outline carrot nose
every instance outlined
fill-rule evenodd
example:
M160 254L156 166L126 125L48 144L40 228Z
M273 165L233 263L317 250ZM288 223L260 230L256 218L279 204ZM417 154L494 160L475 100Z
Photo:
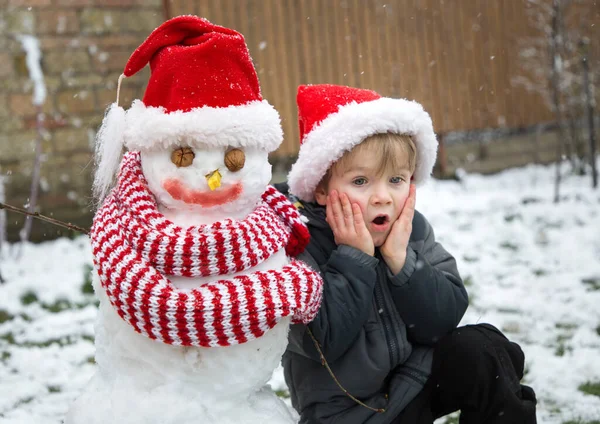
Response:
M211 191L212 191L221 186L221 179L222 177L218 169L211 172L204 177L207 179L208 185Z

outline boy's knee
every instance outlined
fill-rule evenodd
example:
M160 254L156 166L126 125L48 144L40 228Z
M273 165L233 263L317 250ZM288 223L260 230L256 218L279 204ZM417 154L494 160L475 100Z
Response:
M432 373L437 375L443 381L461 382L461 386L466 390L484 387L488 385L499 385L509 392L516 394L520 392L520 381L523 375L524 361L524 355L520 347L515 343L510 342L499 330L489 324L479 324L460 327L441 339L435 347Z
M489 324L483 324L476 326L478 330L488 338L492 344L500 359L507 357L501 353L506 353L519 380L523 377L525 358L524 353L519 345L511 341L499 330L495 327ZM509 364L502 364L506 367Z
M434 355L439 361L447 365L454 364L462 364L474 366L481 360L482 355L489 347L490 341L473 326L465 326L456 329L441 339L435 346Z
M449 361L455 360L475 366L482 361L487 361L491 355L500 358L504 358L508 357L519 379L523 377L524 361L524 354L519 345L508 340L501 331L489 324L477 324L457 328L439 341L435 348L436 355L440 360Z

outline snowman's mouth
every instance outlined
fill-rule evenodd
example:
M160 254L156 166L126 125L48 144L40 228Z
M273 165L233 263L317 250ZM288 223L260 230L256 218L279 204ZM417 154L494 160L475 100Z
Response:
M204 207L213 207L229 203L239 198L243 190L242 182L238 182L232 185L220 188L214 191L203 191L190 189L180 181L174 178L170 178L163 181L162 186L169 194L173 199L181 201L188 204L198 205Z

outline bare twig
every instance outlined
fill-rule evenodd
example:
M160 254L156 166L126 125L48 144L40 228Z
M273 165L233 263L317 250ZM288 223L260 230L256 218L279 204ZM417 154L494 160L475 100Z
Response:
M80 232L84 234L89 235L89 230L85 229L74 224L69 223L52 218L42 215L37 212L30 212L24 209L20 208L0 202L0 209L4 209L42 220L43 221L47 222L69 229Z
M309 327L307 326L306 328L310 336L313 341L321 360L322 364L327 370L334 381L341 390L349 397L358 404L368 409L378 413L384 413L386 409L384 408L374 408L366 404L355 397L351 394L343 387L334 374L329 365L321 349L318 341L317 341Z

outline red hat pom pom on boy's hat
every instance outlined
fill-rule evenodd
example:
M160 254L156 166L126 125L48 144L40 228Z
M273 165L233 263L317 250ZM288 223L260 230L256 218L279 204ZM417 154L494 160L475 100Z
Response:
M142 101L136 99L124 115L124 122L111 126L122 128L122 134L116 136L114 131L108 131L113 139L99 138L97 150L101 161L104 156L113 162L116 144L124 145L131 150L165 149L181 145L221 148L234 147L246 147L257 148L271 152L279 146L283 137L279 114L261 95L259 82L244 37L234 30L215 25L203 18L188 15L175 17L155 29L130 57L125 67L124 76L132 76L150 63L151 75ZM114 170L118 164L106 163L103 170ZM109 118L110 110L119 107L113 103L105 119ZM104 186L108 177L104 175Z
M419 103L403 99L384 98L374 91L336 85L323 84L319 85L303 85L298 88L297 99L301 144L297 162L293 166L288 176L290 192L305 201L314 201L314 190L331 165L366 138L374 134L387 132L412 135L417 151L416 166L413 181L418 184L428 179L435 163L438 145L430 116Z

